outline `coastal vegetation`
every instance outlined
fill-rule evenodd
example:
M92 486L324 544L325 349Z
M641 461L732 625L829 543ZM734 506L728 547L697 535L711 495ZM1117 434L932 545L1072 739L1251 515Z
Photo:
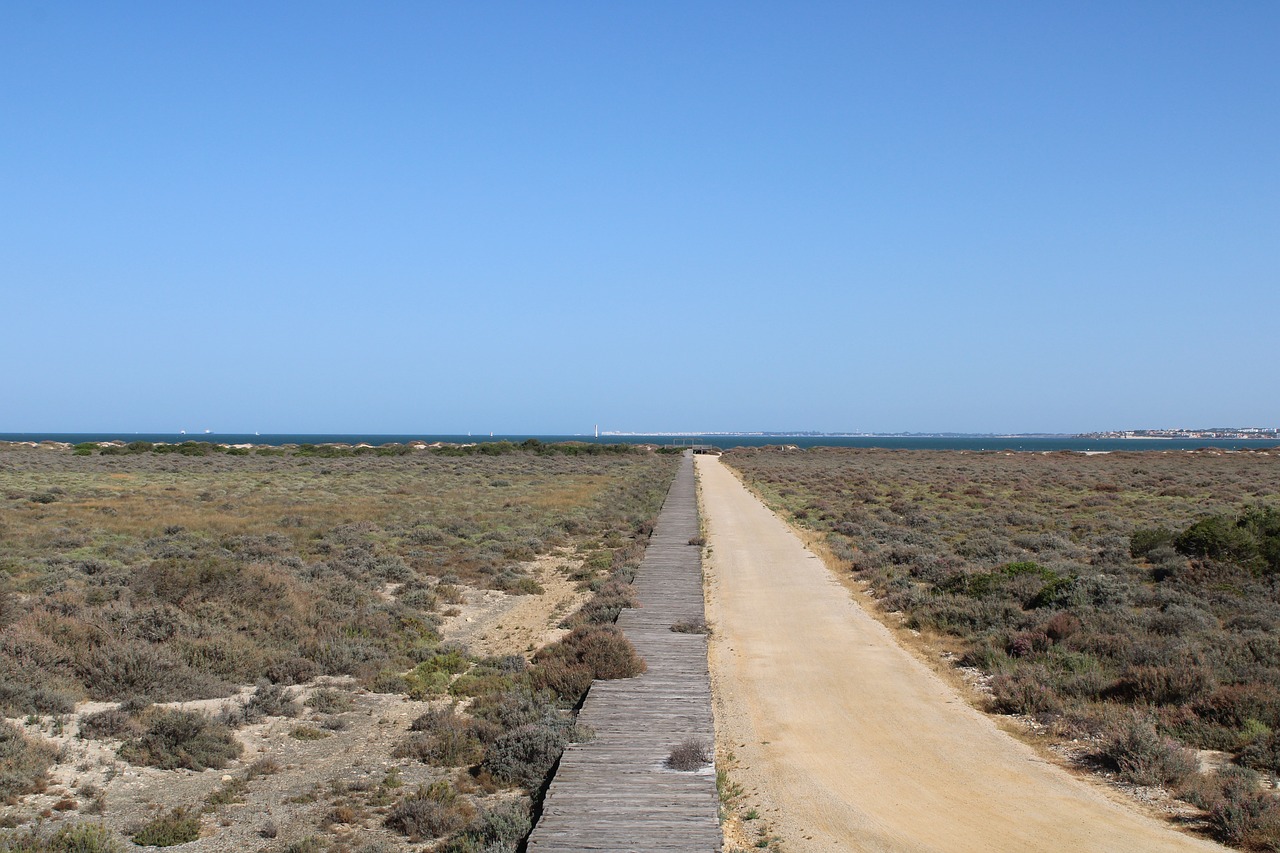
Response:
M1250 849L1274 849L1280 842L1280 803L1259 780L1280 775L1280 459L1276 452L1154 452L1095 455L769 448L732 450L723 457L767 502L818 536L840 568L860 580L885 610L961 666L977 673L991 711L1019 716L1069 750L1076 761L1128 784L1164 787L1201 809L1204 828L1220 839Z
M408 842L450 836L442 850L514 850L524 837L545 780L567 742L591 736L574 725L573 713L593 678L627 677L645 666L611 622L631 600L629 586L676 466L674 457L628 446L509 444L494 448L259 448L240 453L205 443L139 444L65 448L0 446L0 705L9 721L0 733L0 760L8 826L34 817L23 800L46 789L59 748L47 736L75 730L81 742L101 744L115 754L102 789L88 788L108 827L141 843L175 843L199 833L201 813L221 815L283 771L273 758L251 758L244 740L282 720L294 755L322 756L355 728L389 738L384 753L352 755L352 767L392 761L379 784L341 778L290 796L312 823L302 826L271 820L258 833L270 849L350 849L352 828L386 826ZM561 616L563 639L542 648L522 647L487 656L448 641L442 626L463 602L495 596L539 596L543 588L529 568L550 557L558 561L586 605ZM159 802L150 820L121 825L109 805L114 762L164 772L215 770L231 780L198 802ZM399 735L387 727L397 702L416 709ZM92 700L104 709L76 715L77 705Z

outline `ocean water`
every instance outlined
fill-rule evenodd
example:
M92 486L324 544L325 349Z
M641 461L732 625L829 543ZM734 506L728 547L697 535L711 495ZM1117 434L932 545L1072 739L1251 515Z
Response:
M417 434L238 434L200 433L192 434L99 432L95 433L0 433L0 441L57 441L73 443L116 440L178 443L184 441L210 441L223 444L254 444L267 445L340 443L377 445L413 441L465 443L488 441L520 442L533 437L545 442L574 441L603 444L620 443L670 445L697 443L729 448L788 444L805 448L819 446L900 449L1048 452L1053 451L1097 452L1120 451L1173 451L1203 448L1238 449L1265 449L1280 446L1275 439L1096 439L1065 436L811 436L708 435L694 436L633 435L596 437L589 435L503 435L485 436Z

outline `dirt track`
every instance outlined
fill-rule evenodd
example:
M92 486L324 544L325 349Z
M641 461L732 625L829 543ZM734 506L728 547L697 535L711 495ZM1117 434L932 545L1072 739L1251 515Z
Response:
M738 757L732 777L747 788L789 853L812 851L1068 851L1072 853L1154 851L1226 851L1221 847L1180 833L1109 798L1108 793L1041 759L1032 749L1004 733L895 642L888 630L860 608L814 555L713 456L697 457L708 540L709 616L714 627L711 657L718 743Z

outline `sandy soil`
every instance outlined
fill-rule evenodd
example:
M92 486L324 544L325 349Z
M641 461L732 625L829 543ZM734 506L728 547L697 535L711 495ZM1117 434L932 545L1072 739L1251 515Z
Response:
M245 748L243 756L220 771L161 770L131 765L116 757L119 741L83 740L77 737L79 719L112 703L82 703L72 716L21 721L27 734L43 736L63 749L63 759L49 770L50 788L43 794L28 796L20 805L0 808L0 816L21 821L65 798L76 802L77 809L47 815L54 821L98 821L127 837L139 826L175 806L200 812L206 797L224 785L245 779L249 765L270 758L279 769L251 780L237 800L201 815L202 838L181 848L196 853L225 853L277 848L322 833L323 817L331 806L343 801L346 789L376 787L394 766L407 789L440 778L442 772L415 761L391 759L390 752L411 723L431 703L411 701L402 696L366 693L343 679L324 679L292 691L300 701L321 685L351 693L352 709L339 715L345 728L317 741L298 740L289 733L300 726L319 726L324 716L305 711L296 718L273 717L235 732ZM381 827L383 810L362 809L354 824L333 826L328 837L381 842L387 850L409 849L402 838ZM236 698L168 704L188 710L215 711ZM89 786L102 792L101 809L90 808ZM274 844L262 836L266 826L276 826ZM251 687L241 692L241 701L253 691Z
M711 656L718 748L733 781L745 788L742 799L760 814L746 826L752 838L779 836L788 851L1117 851L1225 851L1218 845L1186 835L1119 802L1103 787L1075 777L1002 731L895 641L889 630L859 607L819 560L714 457L697 458L708 546L708 611L713 627Z
M568 572L581 562L564 553L545 555L526 567L527 573L543 587L544 593L536 595L511 595L495 590L468 590L463 603L453 608L458 613L445 619L440 629L445 641L463 644L475 655L531 654L539 648L561 638L567 631L556 626L567 616L583 604L591 595L569 579Z
M357 805L393 771L399 774L402 786L388 792L384 800L397 798L414 787L456 774L390 755L414 719L431 705L450 701L416 702L403 695L368 693L347 679L323 678L291 691L300 703L320 687L349 694L352 708L334 716L304 710L297 718L273 717L235 731L245 750L243 756L220 771L167 771L130 765L117 757L120 741L79 739L79 720L89 714L117 706L113 703L83 702L70 715L11 720L30 736L42 738L61 749L60 761L50 768L48 789L17 804L0 804L0 823L23 824L42 812L51 821L97 821L124 835L169 809L181 807L200 812L206 798L221 787L243 781L251 764L270 758L279 769L251 779L235 801L202 814L202 838L181 848L196 853L275 850L314 836L346 841L357 849L372 843L387 851L421 849L382 826L386 803L357 807L353 823L332 825L325 818L335 806L352 803L351 790ZM590 596L567 577L575 562L569 553L546 555L525 568L546 590L539 595L508 595L497 591L462 588L462 600L440 626L443 641L464 645L475 655L528 654L567 633L557 624ZM166 705L170 707L215 714L226 705L247 700L254 688L248 685L235 696ZM340 728L319 740L299 740L289 734L300 726L320 727L335 716L342 718ZM381 590L385 599L395 598L396 585ZM75 803L68 811L57 811L59 801Z

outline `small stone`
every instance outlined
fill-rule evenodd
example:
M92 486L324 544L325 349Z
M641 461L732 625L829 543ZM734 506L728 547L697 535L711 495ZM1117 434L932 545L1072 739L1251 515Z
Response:
M224 774L221 778L221 782L228 782L232 781L233 777L228 774Z

